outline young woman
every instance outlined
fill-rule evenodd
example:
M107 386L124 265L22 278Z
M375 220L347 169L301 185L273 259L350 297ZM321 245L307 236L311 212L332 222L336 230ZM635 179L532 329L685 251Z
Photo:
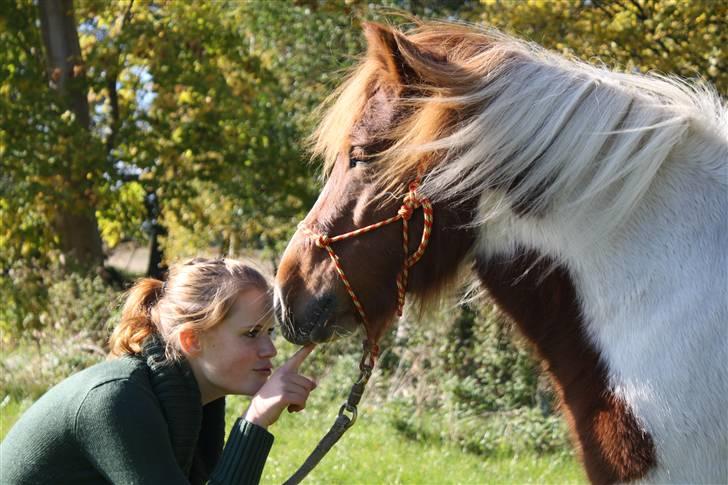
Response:
M110 339L111 359L73 375L47 392L21 417L0 446L0 484L52 483L56 484L113 483L128 484L257 483L274 438L266 429L277 420L283 410L300 411L316 384L296 372L313 347L303 348L274 373L270 361L277 353L270 336L272 321L271 289L263 276L246 264L231 260L195 259L171 268L167 282L147 278L139 281L130 291L119 322ZM225 394L254 396L247 411L238 419L224 445Z

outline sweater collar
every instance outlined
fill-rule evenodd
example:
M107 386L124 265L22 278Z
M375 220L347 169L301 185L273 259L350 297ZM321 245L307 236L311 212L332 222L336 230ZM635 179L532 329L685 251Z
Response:
M167 359L165 353L165 344L158 336L152 335L146 339L143 345L141 356L149 368L150 382L153 390L159 401L169 429L170 437L175 457L182 470L187 474L190 470L201 429L203 416L200 391L189 364L183 359L176 361Z

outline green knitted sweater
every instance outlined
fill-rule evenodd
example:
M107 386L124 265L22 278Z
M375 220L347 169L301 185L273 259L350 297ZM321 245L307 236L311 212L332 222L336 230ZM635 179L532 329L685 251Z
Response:
M164 351L158 340L147 339L142 357L129 356L95 365L70 377L48 391L19 419L0 446L0 484L92 484L105 483L134 484L179 484L198 483L253 484L258 483L274 437L264 429L240 419L236 421L224 447L224 398L202 407L199 387L185 362L171 364L164 360Z

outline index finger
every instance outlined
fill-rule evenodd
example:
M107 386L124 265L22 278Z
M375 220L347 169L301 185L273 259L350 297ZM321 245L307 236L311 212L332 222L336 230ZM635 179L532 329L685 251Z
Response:
M311 344L301 348L289 359L284 363L281 367L289 371L297 371L300 366L303 362L313 350L315 348L315 344Z

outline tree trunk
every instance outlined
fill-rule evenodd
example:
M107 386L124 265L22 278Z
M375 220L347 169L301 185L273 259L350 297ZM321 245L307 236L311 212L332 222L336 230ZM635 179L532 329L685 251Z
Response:
M57 91L63 102L74 114L77 122L84 130L89 131L90 119L78 34L76 29L72 0L38 0L42 34L46 53L48 76L51 88ZM73 174L71 161L67 161L69 169L62 176L66 186L71 192L68 203L59 208L53 222L60 241L60 248L64 255L87 267L102 265L104 260L102 242L93 206L87 195L83 178L77 180L81 174Z
M166 228L158 221L161 213L161 209L156 192L152 189L148 189L147 193L144 200L147 213L147 220L149 224L149 235L151 243L151 247L146 276L162 280L166 278L167 267L164 263L164 251L160 244L159 237L167 234Z

